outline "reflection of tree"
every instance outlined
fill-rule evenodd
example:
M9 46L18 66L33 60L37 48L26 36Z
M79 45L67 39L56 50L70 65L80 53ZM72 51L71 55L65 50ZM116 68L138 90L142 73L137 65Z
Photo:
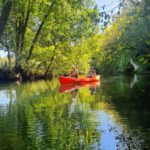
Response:
M100 92L102 96L100 96L106 100L104 101L109 103L109 98L111 95L111 104L114 108L116 112L118 112L121 118L125 118L126 119L125 124L127 124L128 130L128 132L131 132L132 136L128 133L132 138L132 140L130 140L131 145L133 145L133 143L139 143L139 147L145 148L146 145L146 147L150 147L149 142L150 144L150 137L148 133L149 133L150 123L150 119L149 121L150 115L150 103L149 101L150 97L149 93L150 89L149 81L149 77L147 77L141 78L137 76L139 78L136 84L131 87L131 84L132 80L128 77L108 78L105 82L104 84L101 84L101 88L99 92ZM137 139L134 139L134 142L133 141L133 137L137 137ZM145 141L144 142L139 140L139 139L143 139Z
M57 100L56 98L54 104L52 99L51 104L47 104L43 103L44 106L41 106L45 108L41 111L37 111L41 105L36 104L36 111L35 113L39 121L44 123L44 126L42 125L43 130L45 135L45 139L42 141L45 141L45 148L47 143L52 149L83 149L88 146L93 142L89 140L93 138L91 137L95 131L94 126L92 123L92 119L90 120L85 119L84 117L90 115L86 114L89 111L85 112L81 109L81 111L78 106L71 115L71 117L69 113L69 106L68 102L67 105L65 100L64 102L62 98L60 102L61 95L60 97L59 95ZM51 137L50 139L48 138Z
M58 93L57 82L45 82L41 81L41 82L23 84L18 87L15 87L16 93L16 99L15 103L11 104L11 110L8 116L4 116L3 119L0 117L2 129L6 129L0 132L0 139L2 139L2 143L0 140L0 142L3 146L8 141L8 147L22 149L44 149L48 148L53 149L85 149L89 147L97 141L94 140L99 139L99 133L95 130L96 126L94 123L94 117L89 113L90 108L85 105L80 106L78 105L70 116L70 106L71 108L70 99L70 93L67 93L66 95ZM7 126L3 125L7 122ZM6 133L10 133L8 137Z
M0 97L3 99L0 99L1 100L5 99L3 100L5 101L7 99L10 101L4 105L5 106L0 107L0 149L12 149L12 147L17 147L18 149L22 149L23 147L22 139L19 138L17 134L17 127L16 129L17 124L16 113L14 103L15 103L16 93L16 86L10 86L12 85L6 86L6 85L1 89L0 87L0 92L2 92L4 97Z

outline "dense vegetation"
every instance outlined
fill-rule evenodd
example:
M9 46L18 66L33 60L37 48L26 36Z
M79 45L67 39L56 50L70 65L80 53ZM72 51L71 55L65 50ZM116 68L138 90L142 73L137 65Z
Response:
M131 1L127 0L123 3L123 6L121 10L117 15L113 16L113 20L109 26L107 26L107 27L101 35L99 41L99 50L97 53L96 57L94 57L94 65L96 65L97 69L103 72L111 73L116 72L126 72L131 73L136 71L141 73L150 71L150 29L149 31L150 23L150 1L146 0L139 1L139 0L135 1Z
M0 19L0 48L8 52L8 61L3 62L1 71L4 77L13 79L19 72L24 79L37 78L45 77L60 74L68 74L72 65L76 65L81 74L86 72L90 64L94 65L97 71L109 73L118 72L132 72L137 71L141 72L150 70L149 60L150 62L150 34L149 30L150 22L150 2L147 0L122 1L119 6L119 12L112 16L104 10L99 10L92 0L47 0L21 0L0 0L0 7L1 14Z
M10 6L11 12L5 18L1 17L3 23L3 20L7 21L7 26L5 23L5 30L3 30L3 35L1 35L1 47L8 52L8 63L4 65L8 69L14 70L13 72L17 73L20 72L24 78L31 77L35 74L39 76L45 77L48 75L64 73L68 73L70 66L77 64L82 69L87 68L88 61L91 55L86 53L90 50L91 52L94 48L90 42L97 30L98 16L98 9L94 7L94 3L89 1L71 0L68 1L64 0L50 0L37 0L39 1L31 0L21 0L14 0ZM1 6L2 11L8 11L4 9L8 1L2 1Z

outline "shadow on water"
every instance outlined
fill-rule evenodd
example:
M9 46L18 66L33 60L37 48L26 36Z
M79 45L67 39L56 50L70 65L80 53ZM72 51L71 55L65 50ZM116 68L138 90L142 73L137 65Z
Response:
M68 149L101 149L110 150L123 149L150 149L150 103L149 101L150 97L149 93L150 89L149 76L136 76L132 78L123 76L114 76L112 77L102 77L101 84L97 86L97 84L83 85L76 85L60 86L57 79L50 81L41 81L19 84L6 84L0 86L0 149L41 149L61 149L59 150Z

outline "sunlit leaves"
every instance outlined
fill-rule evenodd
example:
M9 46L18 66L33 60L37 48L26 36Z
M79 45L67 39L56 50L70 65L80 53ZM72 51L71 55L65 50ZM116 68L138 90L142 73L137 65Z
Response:
M92 0L81 1L79 0L73 1L75 0L54 0L41 0L37 1L33 0L25 1L15 0L12 11L10 17L10 21L14 24L10 24L11 34L14 35L12 40L14 44L12 45L11 50L13 51L17 64L16 66L21 66L23 70L30 71L32 73L36 71L44 74L44 70L48 70L48 72L65 73L68 68L72 65L75 64L79 66L84 60L84 65L81 66L87 68L88 66L89 60L91 57L92 53L87 54L89 57L85 57L88 51L88 47L90 42L89 38L94 36L93 35L97 32L97 28L99 20L99 16L98 9L94 4ZM59 70L55 69L59 66ZM89 50L94 48L89 47Z
M141 8L145 7L147 7L145 2L141 2L139 6L135 5L131 2L131 4L129 1L129 6L131 7L127 9L126 7L123 8L121 14L119 14L119 17L113 17L115 18L112 24L108 26L102 34L100 39L99 40L99 51L98 56L94 58L94 63L98 70L106 72L125 72L131 65L130 60L131 58L140 66L148 69L149 59L149 55L150 51L148 51L149 47L150 47L149 40L149 30L148 26L150 25L150 19L148 13L145 18L140 15L144 13L142 12L144 11L148 11ZM106 16L105 12L101 14L104 18ZM107 22L103 21L105 25Z

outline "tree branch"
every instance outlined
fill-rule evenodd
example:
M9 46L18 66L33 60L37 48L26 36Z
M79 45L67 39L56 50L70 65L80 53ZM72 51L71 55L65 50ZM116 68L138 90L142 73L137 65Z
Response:
M38 29L32 42L32 44L29 50L29 53L26 60L26 62L27 64L30 59L34 48L35 44L36 43L40 33L45 22L50 13L52 6L53 8L54 3L52 3L48 11L44 16L42 21Z

